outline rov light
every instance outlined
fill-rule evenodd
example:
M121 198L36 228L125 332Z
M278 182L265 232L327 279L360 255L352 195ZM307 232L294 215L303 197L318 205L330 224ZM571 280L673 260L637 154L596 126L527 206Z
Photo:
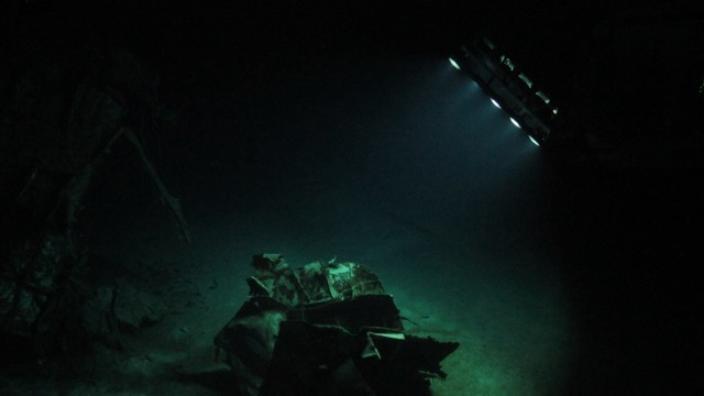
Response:
M495 49L495 45L490 40L485 37L482 39L489 49L493 50Z
M448 58L450 63L455 69L460 70L460 66L459 65L452 57Z
M539 97L543 100L545 104L549 104L550 103L550 99L546 94L541 91L537 91L536 94Z
M533 84L532 80L529 79L525 74L521 73L519 73L518 78L522 80L528 87L528 88L532 88Z
M497 101L492 98L490 99L493 105L498 108L501 109L501 107Z
M531 142L535 145L539 147L540 145L539 143L534 137L529 135L529 138Z
M500 62L506 66L510 71L514 71L515 70L515 66L511 60L507 56L503 55L501 55L499 59L500 59Z
M511 116L510 120L512 124L518 128L521 128L520 124L513 118Z

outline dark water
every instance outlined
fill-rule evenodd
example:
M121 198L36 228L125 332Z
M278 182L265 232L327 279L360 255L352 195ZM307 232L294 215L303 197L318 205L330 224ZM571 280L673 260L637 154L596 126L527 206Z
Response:
M180 246L165 212L150 196L148 179L140 181L140 169L112 169L112 177L95 192L96 208L110 206L109 216L95 209L96 242L103 252L128 263L138 261L177 266L202 288L216 280L218 289L204 291L203 306L189 310L173 320L172 328L198 322L199 338L187 344L186 353L202 354L211 337L229 318L245 296L244 281L252 253L281 252L293 264L335 257L364 263L379 274L406 316L417 319L421 330L442 339L461 341L461 349L445 361L449 379L436 385L438 394L560 394L568 378L568 362L573 356L575 342L570 307L560 269L562 259L559 242L551 223L553 173L542 152L496 108L472 81L454 71L443 58L412 56L366 60L348 54L320 60L320 64L297 74L264 68L249 78L251 100L232 102L238 91L209 96L196 115L188 146L170 150L169 136L157 136L165 155L159 164L182 198L195 240L191 247ZM157 364L174 364L185 358L165 358ZM120 194L129 183L134 193Z
M578 150L550 151L531 143L466 75L449 66L445 47L465 37L449 37L451 32L470 34L462 16L437 11L412 25L401 18L390 28L381 23L347 32L353 24L345 13L333 14L320 30L299 19L300 8L250 21L247 13L145 13L139 7L116 14L100 10L101 17L58 38L49 37L64 23L50 12L21 20L16 32L27 34L27 42L6 48L16 57L1 70L19 77L26 63L41 92L42 65L48 61L46 81L64 81L45 89L58 92L17 108L64 109L70 107L70 85L93 73L111 82L113 90L140 91L129 82L156 73L161 120L150 120L140 96L121 98L131 105L124 122L139 130L144 149L169 191L180 200L193 242L186 245L133 146L122 138L96 170L80 215L79 239L89 252L91 281L104 285L130 283L154 296L165 314L149 326L120 335L119 346L104 342L59 369L49 361L32 359L31 346L18 343L0 382L1 394L120 395L124 394L229 395L234 385L227 366L213 362L213 338L246 299L251 256L263 252L280 252L294 266L335 257L361 263L377 273L408 321L410 331L462 344L442 364L449 378L432 383L436 395L672 394L675 385L688 385L686 356L701 336L700 326L684 326L696 322L701 294L697 275L702 193L697 187L702 172L673 166L698 163L697 151L672 145L663 155L658 143L646 144L657 133L638 133L659 117L650 114L631 128L623 120L650 112L652 104L631 107L627 116L616 117L626 101L613 94L606 117L620 118L611 128L622 151L591 152L595 157L574 165ZM486 28L498 19L506 29L497 35L522 46L508 28L519 20L529 32L535 21L516 11L511 20L497 13L485 20L478 12L473 20ZM568 93L573 82L568 60L582 59L579 49L561 63L568 47L545 61L564 74L551 77ZM139 78L126 72L125 59L94 61L123 48L135 55ZM591 36L592 24L576 27L550 48L571 44L572 37ZM697 136L684 117L666 132L674 136L677 125ZM585 95L581 104L598 114L593 97ZM116 67L99 73L87 66L92 62ZM133 23L150 27L148 35L125 27ZM593 159L602 155L618 158L606 166ZM7 82L0 91L10 99L15 85ZM664 381L664 365L681 373ZM644 146L629 153L629 137ZM48 110L29 120L64 113ZM566 31L570 19L552 22ZM454 28L442 29L444 21L456 23ZM529 59L527 46L516 52ZM22 86L32 99L33 85Z

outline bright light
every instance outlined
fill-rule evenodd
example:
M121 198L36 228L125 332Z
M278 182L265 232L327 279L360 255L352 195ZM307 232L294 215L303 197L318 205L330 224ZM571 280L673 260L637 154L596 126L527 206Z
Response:
M529 135L529 139L530 139L532 143L539 147L540 145L538 141L536 139Z
M558 114L558 108L554 108L553 110L553 114L556 115Z
M460 67L454 59L450 58L449 57L449 61L452 66L458 70L460 70Z
M517 76L530 88L532 88L533 84L533 83L525 74L521 73Z
M510 118L511 123L518 128L521 128L520 124L513 118Z
M500 58L501 63L503 63L509 70L513 71L515 70L515 66L512 62L507 56L503 55Z
M498 108L501 109L501 106L492 98L490 99L493 105Z
M536 92L536 95L541 98L544 102L545 104L549 104L550 103L550 99L548 98L546 94L541 91L537 91L539 92Z

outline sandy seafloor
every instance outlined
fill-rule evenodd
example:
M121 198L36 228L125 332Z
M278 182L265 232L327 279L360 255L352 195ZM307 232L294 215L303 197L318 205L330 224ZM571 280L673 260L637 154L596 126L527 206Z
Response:
M273 195L231 211L205 206L191 210L193 242L190 247L179 242L168 218L156 203L151 217L138 214L121 216L113 225L113 233L96 238L95 254L106 257L115 272L109 276L135 278L168 301L169 313L163 321L123 339L125 349L121 353L99 348L87 365L90 369L68 382L40 376L25 380L4 381L6 394L119 395L222 395L232 386L227 366L213 362L212 339L248 296L245 279L250 273L250 257L257 252L281 252L294 267L316 259L336 258L362 263L377 273L405 316L417 324L405 322L411 332L460 342L460 348L442 363L449 378L432 383L435 395L535 395L558 394L569 369L573 343L568 312L559 276L546 261L557 260L535 251L513 251L508 240L505 249L484 251L466 242L463 233L449 224L420 225L356 197L350 190L321 185L296 195Z

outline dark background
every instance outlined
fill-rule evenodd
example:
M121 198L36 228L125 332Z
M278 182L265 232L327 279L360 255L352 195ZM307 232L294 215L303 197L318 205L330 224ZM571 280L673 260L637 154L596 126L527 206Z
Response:
M176 121L174 128L153 131L144 141L163 167L165 177L191 211L206 193L209 207L228 206L233 199L256 201L258 194L281 192L287 181L312 172L323 163L331 169L325 177L344 179L344 156L365 151L368 132L362 129L341 136L333 132L337 123L353 123L357 109L347 107L377 83L370 74L368 87L346 84L345 76L359 72L353 61L373 65L387 59L441 59L478 34L487 34L561 104L561 119L553 140L541 148L551 171L549 225L565 258L564 276L580 335L579 354L571 367L573 393L632 393L694 383L687 373L702 331L698 318L701 312L698 274L702 194L700 186L704 130L701 126L703 96L697 91L704 77L704 17L683 6L642 2L630 8L590 3L568 6L557 3L488 5L424 2L395 5L330 4L320 7L301 2L278 2L218 7L196 4L184 6L162 1L123 2L97 1L79 5L48 1L10 1L3 5L3 81L10 81L31 66L52 60L70 66L78 79L92 52L126 48L145 62L145 72L159 74L159 98ZM316 120L297 120L297 106L310 107L339 100L339 109ZM306 96L306 88L334 81L341 97ZM256 120L273 107L281 109L274 127L256 129ZM115 177L107 189L134 189L131 179ZM379 99L365 116L384 119L385 103ZM222 186L224 173L237 173L241 184ZM322 123L330 128L306 128L307 123ZM141 200L139 191L126 200Z

